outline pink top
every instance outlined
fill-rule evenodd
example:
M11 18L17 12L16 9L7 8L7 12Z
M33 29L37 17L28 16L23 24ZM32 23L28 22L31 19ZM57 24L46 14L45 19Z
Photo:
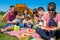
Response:
M46 21L47 25L48 24L50 17L48 12L46 15L45 13L43 17L44 21ZM52 19L54 19L56 23L60 22L60 17L59 19L60 15L60 14L57 14L55 18Z
M15 19L17 14L17 11L13 12L15 13L13 15L10 9L7 13L8 13L6 16L6 21L11 21Z

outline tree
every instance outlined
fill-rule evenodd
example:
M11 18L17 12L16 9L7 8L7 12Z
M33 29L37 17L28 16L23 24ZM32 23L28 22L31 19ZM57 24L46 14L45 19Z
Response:
M4 15L5 13L6 12L0 11L0 15Z

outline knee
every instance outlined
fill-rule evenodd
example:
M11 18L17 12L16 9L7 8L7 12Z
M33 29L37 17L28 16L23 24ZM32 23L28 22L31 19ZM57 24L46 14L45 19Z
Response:
M37 28L36 31L41 31L41 29L39 28Z

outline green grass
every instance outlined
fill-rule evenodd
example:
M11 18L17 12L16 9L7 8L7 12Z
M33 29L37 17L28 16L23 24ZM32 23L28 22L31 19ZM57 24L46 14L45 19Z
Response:
M0 33L0 40L19 40L15 37L13 37L6 34Z
M15 37L13 37L7 34L2 33L0 32L0 40L19 40ZM0 20L0 31L1 29L2 27L6 25L6 23L7 22L3 21ZM0 15L0 19L1 19L2 15Z

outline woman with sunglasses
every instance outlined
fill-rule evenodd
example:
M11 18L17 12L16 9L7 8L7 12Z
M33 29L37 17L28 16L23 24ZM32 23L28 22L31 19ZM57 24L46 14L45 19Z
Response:
M55 31L60 29L60 24L59 26L60 22L60 18L59 20L60 14L57 14L56 9L56 4L53 2L51 2L49 3L47 9L48 7L48 13L44 15L44 19L43 17L44 21L44 28L43 29L39 29L37 28L36 30L39 35L47 40L56 40L56 39L52 37L55 37L55 32L57 34L59 33ZM46 28L46 26L47 26L47 27ZM51 28L50 29L50 27L51 27Z

